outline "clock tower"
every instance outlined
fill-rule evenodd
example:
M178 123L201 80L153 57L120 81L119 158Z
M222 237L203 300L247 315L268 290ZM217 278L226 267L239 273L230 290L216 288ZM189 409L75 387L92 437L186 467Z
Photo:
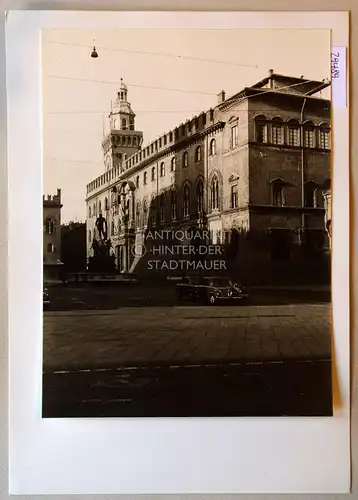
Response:
M105 170L107 171L114 167L121 165L123 161L137 152L141 147L143 139L143 132L135 130L135 115L128 100L128 89L121 78L121 83L116 100L111 102L111 111L109 115L110 125L110 132L104 139L102 143L103 155L104 153Z

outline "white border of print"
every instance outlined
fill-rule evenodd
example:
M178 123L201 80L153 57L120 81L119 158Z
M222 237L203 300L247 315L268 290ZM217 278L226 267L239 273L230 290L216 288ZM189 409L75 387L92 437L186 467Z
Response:
M218 493L344 493L350 490L349 433L349 211L348 108L334 109L333 139L334 143L334 218L340 222L333 225L333 309L335 355L341 404L332 418L292 418L122 419L41 419L42 329L41 295L42 291L42 180L41 67L40 34L42 28L55 28L198 29L332 29L332 46L348 46L348 12L100 12L12 11L7 18L8 165L9 195L9 296L10 362L10 493L15 494L65 494Z

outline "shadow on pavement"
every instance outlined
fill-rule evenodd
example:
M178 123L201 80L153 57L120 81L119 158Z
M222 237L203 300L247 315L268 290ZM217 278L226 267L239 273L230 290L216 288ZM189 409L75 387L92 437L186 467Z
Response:
M43 417L55 418L62 417L174 417L245 416L332 416L331 375L331 362L327 360L312 360L310 361L287 361L275 363L245 363L233 365L180 366L126 367L104 371L92 371L53 373L46 373L43 377Z

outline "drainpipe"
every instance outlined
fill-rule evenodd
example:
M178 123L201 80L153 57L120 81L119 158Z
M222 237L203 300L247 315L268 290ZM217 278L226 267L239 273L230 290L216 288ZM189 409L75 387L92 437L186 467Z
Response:
M305 96L302 106L300 115L301 131L301 206L302 204L301 223L300 242L302 246L303 240L303 232L305 225L305 216L304 212L305 202L305 193L304 189L305 175L305 155L304 132L304 111L307 99Z
M203 208L202 212L203 224L205 219L204 220L205 215L203 214L206 214L206 222L207 220L207 215L209 212L209 186L208 182L209 158L209 134L206 134L206 139L205 166L204 175L205 197L205 204ZM208 224L205 229L208 233L209 229ZM211 241L206 242L209 244L210 242Z

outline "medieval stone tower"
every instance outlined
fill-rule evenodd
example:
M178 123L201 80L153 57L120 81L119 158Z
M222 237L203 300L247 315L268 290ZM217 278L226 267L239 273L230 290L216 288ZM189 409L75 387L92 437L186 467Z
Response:
M60 271L62 266L61 257L61 210L62 206L61 195L61 191L59 188L56 195L51 195L43 196L43 264L44 280L58 279L60 275Z

